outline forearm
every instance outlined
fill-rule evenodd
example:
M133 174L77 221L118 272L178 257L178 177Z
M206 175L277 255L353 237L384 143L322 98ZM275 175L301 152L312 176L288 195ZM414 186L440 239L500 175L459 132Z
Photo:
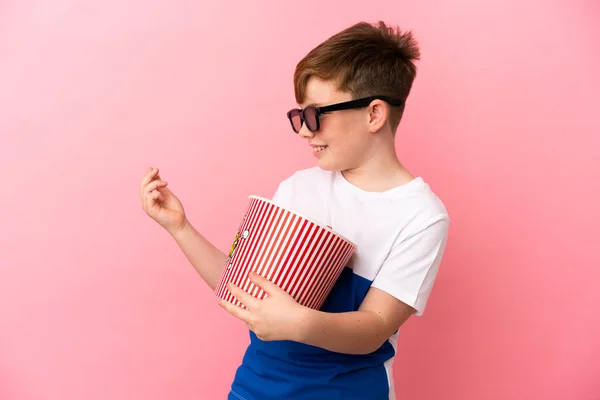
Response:
M378 349L388 337L383 319L375 313L370 311L361 311L341 313L329 313L306 309L304 315L298 324L298 334L297 341L329 350L334 352L350 354L368 354Z
M204 237L187 221L183 227L173 232L169 232L175 240L189 261L201 277L209 286L214 291L218 283L226 261L227 256Z

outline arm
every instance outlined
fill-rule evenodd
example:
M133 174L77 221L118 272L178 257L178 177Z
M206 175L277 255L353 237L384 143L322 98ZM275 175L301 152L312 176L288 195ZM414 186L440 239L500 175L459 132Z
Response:
M443 255L448 231L448 221L442 218L428 224L397 244L388 256L357 312L330 314L310 310L306 312L303 323L299 324L299 341L339 352L350 353L368 353L376 350L414 313L422 313Z
M219 302L228 312L245 322L249 328L262 340L291 340L323 348L335 352L353 354L368 354L378 349L414 313L422 313L440 263L445 245L448 222L442 221L416 233L398 245L389 255L360 306L358 311L342 313L329 313L313 310L300 305L287 293L268 280L256 274L251 274L250 279L269 295L266 299L260 300L231 284L228 285L230 292L248 308L245 310L224 301Z
M205 282L214 290L219 281L226 259L226 255L214 246L198 232L194 228L186 218L184 208L181 202L167 186L168 182L161 179L158 168L148 168L140 184L140 197L143 209L149 216L163 227L175 240L187 258Z
M291 340L320 347L335 352L351 354L367 354L377 350L416 310L375 287L370 290L358 311L343 313L328 313L314 310L300 305L287 293L260 275L251 272L250 278L254 284L263 289L269 296L261 301L230 283L228 287L232 294L246 306L246 310L221 300L220 305L233 315L246 323L249 328L262 340Z
M308 309L303 310L298 319L296 331L298 336L293 339L299 342L319 347L335 352L351 354L366 354L376 351L414 313L415 309L386 293L376 288L371 288L368 293L358 311L342 313L329 313Z
M201 277L209 286L213 290L215 290L226 262L227 255L218 249L203 236L186 220L182 227L169 232L189 261Z

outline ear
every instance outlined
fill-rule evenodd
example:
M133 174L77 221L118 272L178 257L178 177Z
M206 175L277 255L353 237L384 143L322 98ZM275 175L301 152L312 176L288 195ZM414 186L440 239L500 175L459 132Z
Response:
M389 113L387 105L381 100L378 99L371 102L368 108L369 114L368 119L369 117L368 123L370 133L375 133L382 129L382 127L388 122Z

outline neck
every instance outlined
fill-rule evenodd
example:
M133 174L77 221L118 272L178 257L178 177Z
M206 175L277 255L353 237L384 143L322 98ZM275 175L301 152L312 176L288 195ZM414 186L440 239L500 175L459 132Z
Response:
M382 143L378 146L375 146L359 166L342 171L344 178L352 184L366 191L377 192L382 192L407 183L415 178L401 163L397 155L392 136L391 143Z

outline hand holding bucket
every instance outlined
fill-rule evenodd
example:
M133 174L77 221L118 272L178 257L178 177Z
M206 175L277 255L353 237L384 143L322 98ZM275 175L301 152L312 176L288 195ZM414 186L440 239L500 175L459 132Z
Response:
M356 250L356 245L331 229L301 216L294 212L283 208L273 202L257 196L250 196L248 206L229 253L223 273L215 291L217 297L241 307L246 308L227 290L227 284L231 282L256 298L265 299L266 293L248 279L249 272L254 271L267 279L288 293L300 304L313 309L320 308L344 268Z

